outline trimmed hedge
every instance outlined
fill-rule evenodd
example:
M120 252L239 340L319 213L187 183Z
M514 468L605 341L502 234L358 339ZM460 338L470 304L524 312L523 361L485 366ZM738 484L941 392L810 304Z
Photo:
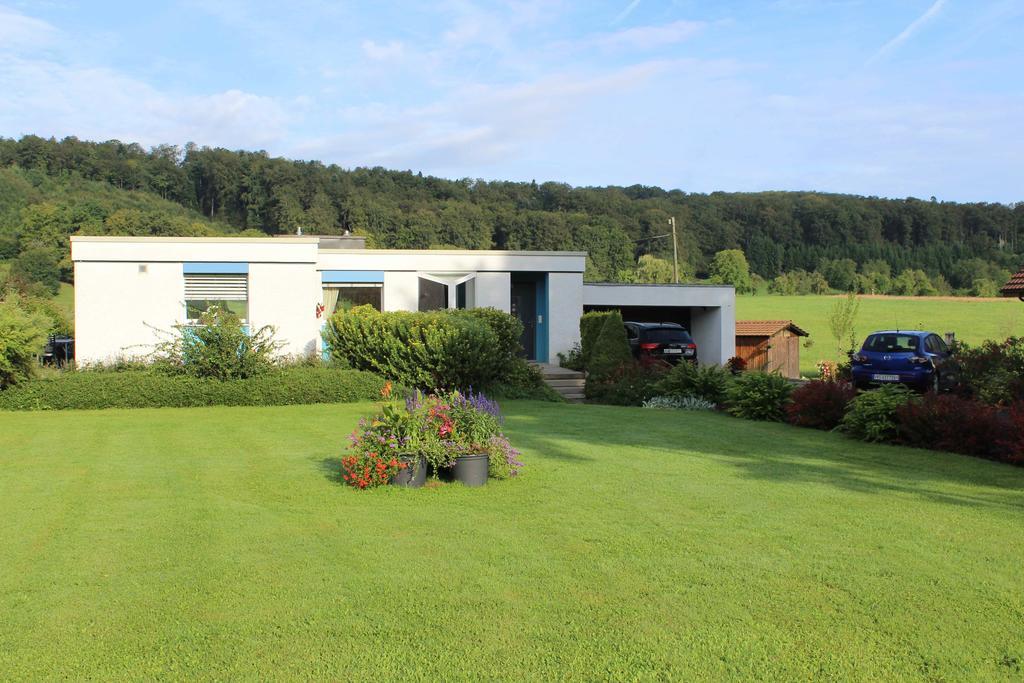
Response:
M599 379L615 371L624 364L632 362L633 358L628 341L622 316L620 312L616 310L604 314L604 321L600 331L592 345L592 350L587 360L587 369L594 378Z
M581 347L580 347L583 369L590 370L590 362L599 337L607 319L611 312L607 311L592 311L583 314L580 319Z
M522 326L514 316L492 309L421 312L379 312L367 305L336 313L328 322L324 335L332 359L338 363L362 370L374 372L407 385L429 391L465 389L488 389L497 382L507 381L524 361L517 357Z
M278 369L249 379L223 381L179 375L175 376L151 370L116 372L77 371L61 373L50 378L33 380L0 392L0 410L36 410L187 407L218 405L239 406L339 403L378 399L385 380L370 373L352 370L329 368L294 367Z

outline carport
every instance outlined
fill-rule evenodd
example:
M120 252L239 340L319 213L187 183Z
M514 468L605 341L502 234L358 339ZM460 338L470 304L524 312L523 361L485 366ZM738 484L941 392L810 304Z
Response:
M712 285L667 285L590 283L583 286L583 311L619 309L625 319L640 322L676 322L687 328L698 346L698 359L701 364L723 364L735 354L735 290L732 286Z

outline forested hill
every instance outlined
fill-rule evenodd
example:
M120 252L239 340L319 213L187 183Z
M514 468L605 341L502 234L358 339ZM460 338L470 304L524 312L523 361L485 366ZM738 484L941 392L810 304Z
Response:
M667 233L671 215L677 218L681 256L688 276L703 275L716 251L742 248L754 273L768 279L790 271L826 271L828 262L851 260L855 266L887 264L893 275L914 268L955 289L967 289L982 271L991 280L1019 264L1024 246L1024 204L950 203L916 199L896 200L811 192L713 193L709 195L650 187L575 187L555 182L537 183L442 179L409 172L360 168L349 170L332 165L268 157L267 153L164 145L147 150L136 144L45 139L28 135L18 140L0 138L0 168L15 169L0 192L0 234L16 237L21 246L72 232L124 234L245 231L249 234L294 233L300 225L306 233L339 233L347 230L369 236L374 246L416 248L446 245L468 248L531 249L579 249L589 251L588 280L614 280L629 273L642 253L671 257L671 240L650 238ZM42 193L31 189L78 180L102 182L110 187L152 197L111 222L101 202L83 211L81 194ZM184 207L176 216L168 207ZM18 196L36 191L36 198Z

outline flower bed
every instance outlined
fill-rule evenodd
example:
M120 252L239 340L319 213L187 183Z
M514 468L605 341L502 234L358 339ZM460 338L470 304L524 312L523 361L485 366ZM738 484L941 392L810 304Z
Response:
M413 470L413 476L402 478L414 482L423 480L416 476L421 468L429 468L435 477L449 475L461 460L478 460L476 467L482 467L486 456L486 472L481 471L479 476L502 479L515 476L522 466L518 453L501 430L503 420L498 404L482 394L470 392L425 395L419 392L412 393L402 402L392 400L390 385L385 385L382 395L384 402L375 414L361 420L358 427L350 436L350 453L342 459L342 476L347 485L363 489L394 482L397 475L407 469Z

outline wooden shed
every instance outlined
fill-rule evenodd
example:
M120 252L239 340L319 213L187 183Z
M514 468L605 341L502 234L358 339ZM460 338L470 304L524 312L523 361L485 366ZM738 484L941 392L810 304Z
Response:
M1011 278L1001 289L1001 294L1008 297L1012 296L1017 297L1024 301L1024 266L1017 272Z
M800 378L800 338L810 336L790 320L754 320L754 321L736 321L736 355L746 361L748 369L772 372L779 371L784 377L796 379Z

